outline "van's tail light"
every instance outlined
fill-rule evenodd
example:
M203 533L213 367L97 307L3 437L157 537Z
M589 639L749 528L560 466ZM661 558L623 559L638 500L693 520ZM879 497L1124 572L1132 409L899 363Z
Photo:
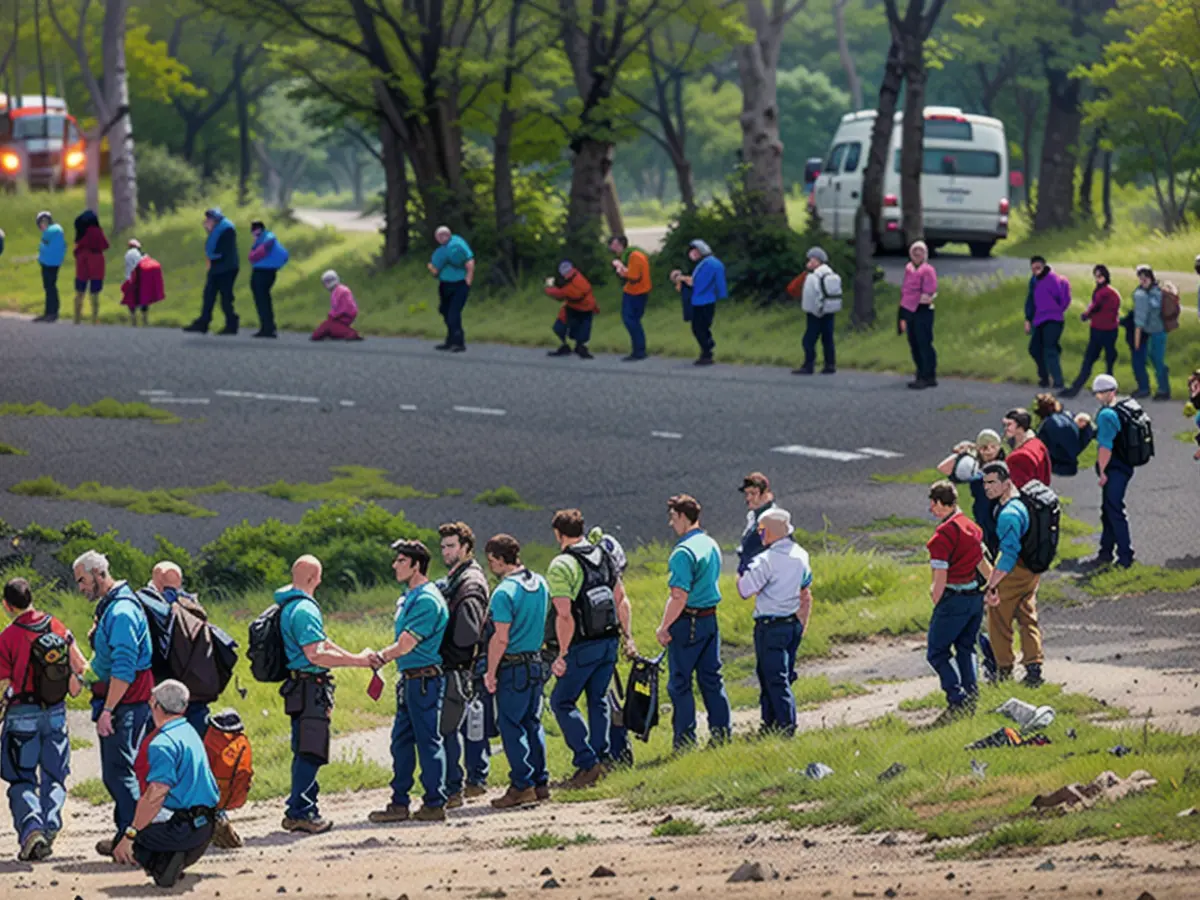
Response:
M14 174L20 170L21 164L19 155L13 152L4 152L0 154L0 170L9 174Z
M900 222L893 220L886 223L886 230L890 232L900 231Z
M1005 198L1000 200L999 205L999 211L1001 215L1007 215L1010 210L1010 204L1009 199Z
M883 201L884 207L898 207L898 197L894 194L886 194Z

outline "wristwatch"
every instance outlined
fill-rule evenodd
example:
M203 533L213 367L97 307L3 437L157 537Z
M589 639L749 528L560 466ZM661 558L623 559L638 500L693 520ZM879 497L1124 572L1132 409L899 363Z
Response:
M132 841L136 840L139 833L138 829L132 826L128 826L124 832L124 837Z
M110 708L106 706L104 707L103 708L103 712L107 712L111 715L115 712L115 708Z

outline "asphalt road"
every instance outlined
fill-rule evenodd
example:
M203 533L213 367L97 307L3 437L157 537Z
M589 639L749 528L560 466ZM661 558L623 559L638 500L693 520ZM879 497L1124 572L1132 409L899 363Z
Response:
M465 354L446 356L420 340L371 338L357 345L312 344L299 334L274 341L186 335L176 330L46 326L0 318L0 401L42 401L59 407L108 397L157 403L186 417L183 424L50 418L0 418L0 440L29 452L27 456L0 456L0 516L11 523L58 525L83 517L150 547L157 532L194 550L237 520L298 519L304 506L256 495L236 494L201 498L220 515L209 519L138 515L95 505L13 496L7 487L46 474L72 486L87 480L146 489L205 485L224 479L236 485L327 480L331 466L355 464L386 469L395 481L434 492L458 487L461 496L403 503L409 518L430 527L450 517L465 517L481 535L506 530L525 540L547 541L554 508L575 506L628 541L668 540L664 500L674 492L692 492L705 506L705 524L722 539L736 539L745 515L737 485L748 470L765 470L800 527L841 531L889 515L922 517L927 510L923 486L873 484L870 474L915 471L935 464L955 441L999 424L1004 409L1030 402L1030 388L945 379L936 391L906 391L903 377L851 372L800 379L781 369L719 365L699 370L683 360L654 359L630 366L613 357L550 359L540 350L473 344ZM1139 557L1149 562L1183 561L1196 552L1195 471L1189 446L1170 440L1179 410L1175 404L1151 409L1163 418L1160 456L1135 479L1129 499ZM1071 513L1098 523L1098 492L1092 475L1055 481L1055 487L1075 499ZM478 492L503 485L511 486L540 511L488 508L471 502Z

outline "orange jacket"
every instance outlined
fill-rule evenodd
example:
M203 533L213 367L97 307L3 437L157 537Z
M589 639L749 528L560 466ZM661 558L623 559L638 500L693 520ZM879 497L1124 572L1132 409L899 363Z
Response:
M634 296L640 296L648 294L651 289L651 277L650 264L647 256L642 250L635 248L630 248L624 262L627 267L627 271L624 277L625 282L624 293Z
M598 305L595 299L590 282L578 269L572 269L562 287L554 286L546 286L545 293L550 297L564 301L563 307L560 311L559 318L565 322L565 311L568 307L579 312L589 312L594 313L598 311Z

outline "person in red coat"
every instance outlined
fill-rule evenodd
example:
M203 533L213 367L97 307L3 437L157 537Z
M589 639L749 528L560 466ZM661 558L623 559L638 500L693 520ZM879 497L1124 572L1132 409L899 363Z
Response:
M1012 482L1018 489L1032 480L1037 480L1048 487L1051 483L1052 471L1050 455L1047 447L1032 429L1032 416L1025 408L1015 408L1006 412L1003 420L1005 438L1009 440L1013 448L1009 453L1006 460Z
M92 324L97 324L99 316L99 296L102 290L105 276L105 263L104 252L109 248L109 244L95 212L86 209L75 221L75 240L74 253L76 269L75 280L75 324L81 324L84 295L91 293Z

